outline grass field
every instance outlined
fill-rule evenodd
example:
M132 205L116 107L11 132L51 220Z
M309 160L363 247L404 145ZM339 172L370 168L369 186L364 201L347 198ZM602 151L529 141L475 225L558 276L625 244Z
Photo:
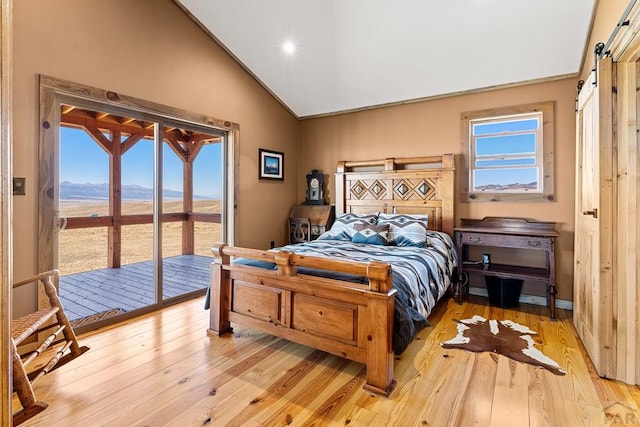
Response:
M62 275L99 269L107 267L108 242L107 235L107 226L81 229L63 230L59 233L58 264ZM122 249L121 260L124 265L153 259L153 224L122 226ZM221 224L196 222L195 227L195 255L211 256L210 246L221 239ZM181 255L182 243L182 223L178 222L163 223L162 232L162 257ZM93 202L73 203L61 203L61 216L73 217L108 216L108 207L106 203ZM123 201L122 215L143 214L152 214L152 202L133 202ZM221 209L219 200L195 200L193 213L220 213ZM163 209L165 213L182 211L182 202L165 202Z

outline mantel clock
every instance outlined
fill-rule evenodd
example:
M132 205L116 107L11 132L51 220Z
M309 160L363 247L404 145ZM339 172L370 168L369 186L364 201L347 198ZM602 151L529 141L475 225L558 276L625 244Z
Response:
M324 175L317 170L318 169L313 169L310 174L306 175L307 182L307 186L306 199L304 203L306 205L325 205L323 190Z

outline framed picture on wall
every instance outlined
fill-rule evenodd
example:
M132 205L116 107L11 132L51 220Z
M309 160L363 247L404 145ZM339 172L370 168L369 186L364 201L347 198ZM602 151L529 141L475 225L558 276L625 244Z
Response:
M259 149L259 179L284 180L284 153L262 149Z

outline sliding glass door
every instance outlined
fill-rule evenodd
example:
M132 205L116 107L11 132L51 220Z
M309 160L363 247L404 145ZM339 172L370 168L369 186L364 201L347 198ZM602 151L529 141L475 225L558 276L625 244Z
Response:
M57 218L54 239L54 258L61 273L60 296L74 326L85 330L92 325L98 326L113 318L144 311L204 294L209 283L210 246L217 241L226 241L227 175L228 131L141 114L137 112L108 109L85 103L61 103L60 111L55 200Z
M202 129L178 123L170 125L165 121L161 153L162 197L161 257L162 282L163 286L162 295L164 301L178 301L200 293L208 287L210 278L211 244L224 238L222 209L224 205L223 197L225 136L206 129Z

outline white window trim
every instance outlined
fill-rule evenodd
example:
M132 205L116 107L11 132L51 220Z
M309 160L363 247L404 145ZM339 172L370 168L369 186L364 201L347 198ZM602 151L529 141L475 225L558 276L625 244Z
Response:
M531 112L522 114L476 119L469 120L470 138L470 158L469 191L473 193L484 193L485 191L476 190L474 184L475 172L484 170L495 169L519 169L527 167L534 167L538 169L536 179L538 184L536 190L502 190L499 194L516 193L542 193L543 169L543 116L541 112ZM477 141L479 138L496 137L504 137L512 135L530 134L535 132L536 144L534 154L534 158L535 164L531 165L507 166L480 166L477 164L478 160L494 160L527 157L520 154L504 154L483 156L479 158L476 154L477 150ZM537 131L532 132L531 130L521 131L514 131L489 134L474 135L473 130L475 125L479 125L492 123L523 120L536 119L539 123Z
M461 152L462 156L461 181L460 179L462 201L471 202L555 202L554 182L553 141L554 132L553 127L553 101L539 103L461 113L462 129ZM507 192L472 191L471 184L471 176L476 165L475 149L475 141L472 134L472 124L484 121L491 122L502 118L526 115L533 113L542 113L541 138L537 138L537 143L543 147L536 147L536 166L540 167L539 174L539 190L535 191Z

